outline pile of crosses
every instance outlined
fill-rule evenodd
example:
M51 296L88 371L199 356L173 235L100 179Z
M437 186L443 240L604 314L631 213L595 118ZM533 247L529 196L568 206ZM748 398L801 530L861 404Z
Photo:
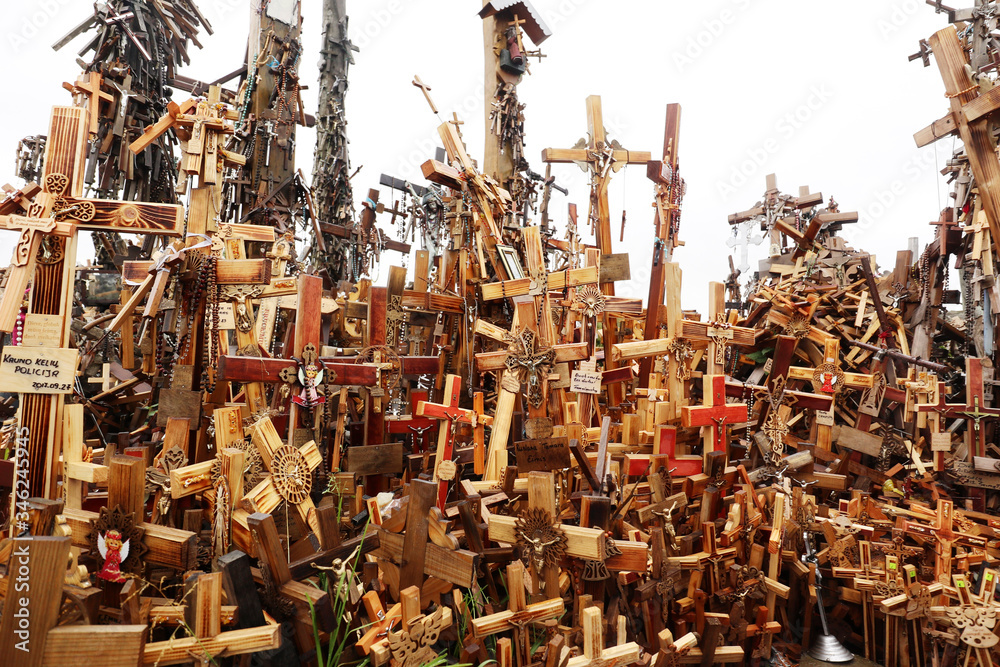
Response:
M27 182L0 201L0 223L19 234L0 300L2 414L0 484L6 538L0 542L0 656L16 665L481 664L558 667L701 664L790 665L813 646L849 648L885 665L991 665L996 644L1000 464L994 395L994 237L1000 238L1000 168L991 123L999 48L992 2L948 13L952 24L922 43L917 58L940 69L951 111L915 137L919 145L956 132L965 146L947 163L954 198L934 223L934 241L919 254L914 241L881 276L874 258L838 235L859 217L807 188L785 195L769 175L762 201L732 216L730 276L710 285L706 313L682 309L678 248L685 183L679 172L680 106L667 106L662 153L627 150L605 133L599 96L586 99L587 138L570 149L544 149L545 177L531 170L524 149L525 114L516 91L550 31L528 2L484 4L487 140L481 168L469 153L457 114L438 125L443 150L421 165L425 186L383 175L395 198L389 207L372 188L354 216L345 172L331 176L320 207L294 164L296 126L312 124L299 98L300 20L296 3L253 7L248 63L208 85L175 71L203 19L192 2L102 3L57 48L96 26L91 64L69 89L73 104L54 108L49 132L21 142L17 171ZM615 283L631 279L628 253L614 253L608 186L626 164L646 164L654 213L647 299L615 295ZM589 176L588 245L573 203L561 238L548 212L555 184L551 164L579 164ZM316 162L348 169L341 110L334 99ZM83 231L95 233L95 263L77 266L77 244ZM384 251L409 253L419 237L414 267L391 266ZM767 241L765 257L750 275L750 246ZM186 102L159 99L167 85L190 92ZM431 87L413 80L436 115ZM343 2L332 1L325 13L344 17ZM366 273L381 261L384 286Z

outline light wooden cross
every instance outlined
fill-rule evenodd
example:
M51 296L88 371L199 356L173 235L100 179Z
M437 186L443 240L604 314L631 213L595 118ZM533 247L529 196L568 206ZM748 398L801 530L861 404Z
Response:
M517 393L512 387L516 383L520 389L520 382L516 374L507 369L508 350L496 352L475 354L477 372L499 371L498 393L493 426L486 456L486 471L483 479L493 481L497 480L507 461L507 446ZM487 326L485 322L477 322L476 331L509 345L510 337L525 327L537 329L534 299L527 297L515 298L515 312L509 334L494 326ZM554 353L552 364L588 359L588 343L574 343L551 346ZM512 376L510 381L506 379L508 373Z
M83 106L87 108L89 117L89 134L96 139L99 128L99 123L101 116L100 109L102 102L112 102L115 98L102 90L102 84L103 78L100 72L92 71L86 73L82 73L73 84L64 82L62 86L74 96L74 102L79 102L81 97L86 97L86 102Z
M16 597L12 580L0 622L0 653L6 662L25 667L54 667L67 664L140 664L147 628L145 624L104 626L84 625L57 626L71 545L69 537L47 537L34 536L13 539L9 566L19 568L21 579L20 591ZM30 616L30 625L27 631L18 621Z
M283 501L293 506L299 518L319 535L320 529L310 494L313 474L323 461L315 441L311 440L299 448L283 443L270 418L264 417L250 427L251 441L257 448L264 464L270 474L255 487L245 493L244 498L250 501L257 511L272 514ZM242 508L233 511L233 522L245 525L249 514ZM249 545L240 545L246 550ZM234 530L234 537L240 532Z
M178 166L178 180L176 188L179 193L186 192L189 176L198 176L200 186L220 185L224 165L241 166L247 162L245 156L222 148L223 136L234 131L231 121L239 120L239 112L220 102L221 86L214 85L209 88L208 97L203 99L190 99L179 105L172 103L168 106L168 113L146 128L143 134L130 144L129 148L132 153L138 154L170 129L174 129L181 141L182 154Z
M32 287L28 313L54 316L58 324L59 347L68 347L70 339L69 315L72 309L77 237L81 230L94 230L181 235L185 213L181 206L82 198L88 131L88 111L79 107L54 107L46 143L42 189L28 188L0 202L0 225L20 232L0 306L0 331L13 331L29 281ZM28 446L29 457L40 464L33 467L28 491L32 496L53 498L58 492L55 466L43 464L58 447L61 423L49 417L62 411L63 395L27 394L21 397L21 421L40 425L32 429Z
M703 429L704 455L706 461L710 452L719 451L728 454L727 424L747 422L747 403L726 403L726 385L725 376L706 374L703 378L703 406L684 406L681 410L681 424L686 427L698 426L711 428Z
M959 607L941 606L932 606L929 610L929 617L949 623L961 631L961 641L967 645L970 655L975 655L978 667L993 667L993 662L990 655L990 649L997 644L995 629L1000 606L993 600L1000 572L991 569L984 572L982 591L979 596L972 593L971 586L965 575L956 573L951 575L954 587L958 592Z
M587 98L588 140L578 142L576 147L569 149L543 149L542 160L547 163L577 163L585 166L590 173L591 189L589 218L595 225L595 233L597 246L601 253L607 255L613 252L608 190L611 176L627 164L645 164L651 160L651 153L644 151L630 151L618 147L616 142L609 141L605 130L600 96L592 95ZM621 386L616 384L609 387L609 405L617 405L621 400ZM610 316L605 314L603 321L605 336L610 336L614 330ZM615 293L613 281L601 284L602 293L609 296ZM612 360L606 360L606 369L611 370L616 366Z
M481 406L479 411L460 408L461 377L456 375L447 375L445 383L443 404L439 404L422 401L417 404L416 415L420 417L427 417L448 422L439 429L433 479L438 485L437 506L443 510L447 499L449 484L456 479L456 467L452 459L455 431L458 424L470 424L481 440L484 426L492 426L493 418L483 414Z
M625 666L638 662L642 653L641 647L634 642L621 643L611 647L605 648L603 615L598 607L591 606L581 612L581 623L583 634L583 655L571 658L566 663L566 667L610 667L614 665Z
M935 580L945 585L952 574L953 547L957 544L980 549L986 548L986 541L983 537L969 535L955 531L954 520L954 503L950 500L938 499L934 521L934 525L929 526L918 521L905 520L903 524L903 529L905 533L919 538L936 540L935 555Z
M474 637L480 638L512 630L514 634L514 641L520 654L525 657L528 649L528 637L525 633L527 626L547 620L560 618L565 612L564 602L559 596L530 604L526 603L525 586L525 569L522 561L516 560L506 566L507 577L508 605L506 610L470 620Z

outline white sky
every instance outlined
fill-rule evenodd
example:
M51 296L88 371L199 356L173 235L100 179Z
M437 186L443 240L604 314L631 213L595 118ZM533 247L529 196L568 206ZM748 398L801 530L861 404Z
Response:
M727 214L752 207L763 195L766 174L776 172L780 190L796 195L801 184L836 198L843 211L860 210L863 222L844 231L851 245L876 253L883 268L889 268L909 237L918 236L923 249L948 190L938 171L954 147L952 138L918 151L911 135L945 113L947 102L935 63L928 68L906 60L921 39L946 26L946 19L918 0L843 0L834 4L793 0L722 0L691 2L644 0L533 0L554 33L542 46L546 59L531 62L532 73L518 87L526 105L526 152L534 171L543 172L542 147L571 147L586 131L585 97L601 94L606 128L627 149L661 153L666 103L682 104L680 165L688 185L680 236L688 244L674 253L684 272L683 307L702 308L709 280L724 280L728 273ZM437 146L436 119L411 81L416 73L429 85L443 117L457 110L471 156L480 160L483 152L483 56L480 0L348 0L352 39L361 49L351 70L347 106L352 167L364 166L354 180L356 197L377 186L380 172L420 181L419 166ZM0 110L0 153L11 161L0 166L0 181L15 184L13 158L19 138L47 132L49 106L70 101L60 84L76 77L75 53L86 39L80 37L57 54L49 46L92 11L90 0L41 0L7 4L0 39L0 60L7 63L7 98ZM645 298L652 237L652 185L639 165L622 170L612 181L610 199L615 252L630 252L633 281L618 285L618 294ZM244 54L249 7L248 0L200 0L199 5L215 29L215 36L199 35L205 49L195 50L186 76L209 81L238 67ZM314 112L322 0L303 0L303 78L306 109ZM554 191L550 211L562 231L567 201L576 202L585 221L588 190L582 171L570 164L555 169L558 182L571 187L569 199ZM298 165L310 175L315 133L300 129ZM625 243L617 243L623 202L628 214ZM13 244L13 233L0 235L0 250L5 258ZM399 264L400 254L389 252L382 259ZM80 262L89 256L81 243Z

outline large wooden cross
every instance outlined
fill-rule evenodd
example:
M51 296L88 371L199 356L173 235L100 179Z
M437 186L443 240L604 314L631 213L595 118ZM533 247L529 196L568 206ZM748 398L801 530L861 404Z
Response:
M547 163L577 163L586 166L590 173L591 183L590 209L589 218L595 225L596 245L603 255L612 254L612 239L608 192L611 175L628 164L646 164L652 159L649 151L631 151L616 147L615 143L609 141L605 130L600 96L592 95L586 101L588 128L588 142L580 141L576 147L569 149L543 149L542 160ZM621 386L616 384L609 387L609 405L617 405L621 400ZM611 316L605 315L602 320L607 346L613 335ZM606 282L600 286L604 295L614 295L614 282ZM615 368L613 361L606 359L606 371Z
M97 230L181 235L184 213L181 206L82 198L88 129L87 109L77 107L54 107L46 146L42 189L32 188L33 196L13 196L0 203L0 225L20 231L4 294L0 302L0 331L13 331L29 281L32 285L28 314L52 316L58 323L58 347L69 347L69 317L73 302L76 242L79 230ZM58 492L55 477L61 422L50 417L61 412L64 400L61 395L25 394L21 401L21 424L31 424L28 449L30 476L29 494L52 499Z

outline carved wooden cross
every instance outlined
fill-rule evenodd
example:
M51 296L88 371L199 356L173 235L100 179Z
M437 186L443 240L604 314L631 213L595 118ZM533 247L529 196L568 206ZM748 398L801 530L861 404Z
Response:
M985 548L986 541L983 537L964 534L954 531L954 504L952 500L938 499L934 525L929 526L917 521L904 521L903 528L905 533L919 538L936 540L935 553L935 579L944 585L952 574L952 561L954 544L958 544L981 549Z
M486 425L492 425L493 418L472 410L460 408L459 403L461 388L461 377L456 375L448 375L445 382L444 395L444 404L439 404L422 401L418 403L416 413L418 417L429 417L448 422L439 431L433 478L438 484L437 506L443 510L447 499L449 485L456 477L456 467L452 459L455 429L459 423L470 424L474 430L481 432Z
M315 441L311 440L299 448L283 443L269 417L263 417L250 428L252 443L257 447L265 466L270 474L255 487L245 493L244 498L250 501L257 511L272 514L283 501L293 506L299 517L318 535L320 531L310 494L313 481L312 476L323 460ZM248 515L244 510L238 509L233 512L233 522L243 525Z
M984 572L982 595L972 594L971 585L965 575L956 573L951 576L959 601L959 607L941 606L932 606L929 610L929 617L950 623L961 632L961 641L967 645L970 654L974 654L979 667L992 667L993 663L990 654L990 649L997 644L998 640L994 632L1000 607L994 600L994 596L1000 571L990 569Z

